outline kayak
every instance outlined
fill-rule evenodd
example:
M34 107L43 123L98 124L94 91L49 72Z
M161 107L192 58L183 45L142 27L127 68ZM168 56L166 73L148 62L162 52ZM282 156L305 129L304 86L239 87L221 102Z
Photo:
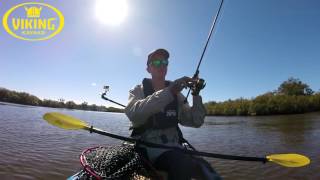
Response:
M67 178L67 180L80 180L82 176L83 177L85 175L85 171L82 170L73 175Z

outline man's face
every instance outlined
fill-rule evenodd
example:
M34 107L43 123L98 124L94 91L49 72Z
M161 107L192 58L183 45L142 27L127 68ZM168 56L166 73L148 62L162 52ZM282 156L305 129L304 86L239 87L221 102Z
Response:
M165 79L165 78L167 71L167 65L169 65L165 63L169 61L162 55L160 54L154 54L152 58L148 65L147 70L152 76L152 77L156 78Z

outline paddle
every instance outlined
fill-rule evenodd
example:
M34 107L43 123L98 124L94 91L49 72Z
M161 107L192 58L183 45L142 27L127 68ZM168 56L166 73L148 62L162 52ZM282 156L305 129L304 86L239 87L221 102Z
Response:
M52 112L50 113L46 113L43 117L47 122L55 126L65 129L75 130L82 129L99 134L126 141L138 144L142 144L149 147L158 148L173 149L183 151L184 153L201 156L216 158L227 159L232 160L253 161L257 161L265 163L268 162L273 162L280 165L287 167L299 167L307 165L310 163L310 159L308 157L298 154L277 154L269 155L265 157L250 157L229 155L219 154L189 150L183 149L176 147L168 146L139 140L132 138L122 136L109 133L89 125L81 120L68 115L63 114L56 112Z

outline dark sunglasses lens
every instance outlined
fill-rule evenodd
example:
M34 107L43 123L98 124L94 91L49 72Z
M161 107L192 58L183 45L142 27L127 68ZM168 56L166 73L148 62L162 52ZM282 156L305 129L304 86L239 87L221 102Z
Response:
M160 60L156 60L152 62L153 66L158 67L162 66L161 65L161 61Z
M161 67L162 65L167 66L168 64L168 60L155 60L150 63L151 64L155 67Z
M166 66L168 65L168 60L162 60L162 64Z

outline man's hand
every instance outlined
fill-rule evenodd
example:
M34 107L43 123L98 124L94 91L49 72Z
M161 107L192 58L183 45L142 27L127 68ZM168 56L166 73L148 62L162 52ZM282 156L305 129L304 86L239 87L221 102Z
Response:
M206 83L205 83L204 79L199 79L197 76L197 79L193 79L193 83L194 83L191 88L192 93L190 93L194 96L198 96L201 90L205 87Z
M187 87L187 83L191 81L192 81L192 79L186 76L183 77L178 79L173 82L169 87L170 90L173 95L175 95L182 91L182 89Z

